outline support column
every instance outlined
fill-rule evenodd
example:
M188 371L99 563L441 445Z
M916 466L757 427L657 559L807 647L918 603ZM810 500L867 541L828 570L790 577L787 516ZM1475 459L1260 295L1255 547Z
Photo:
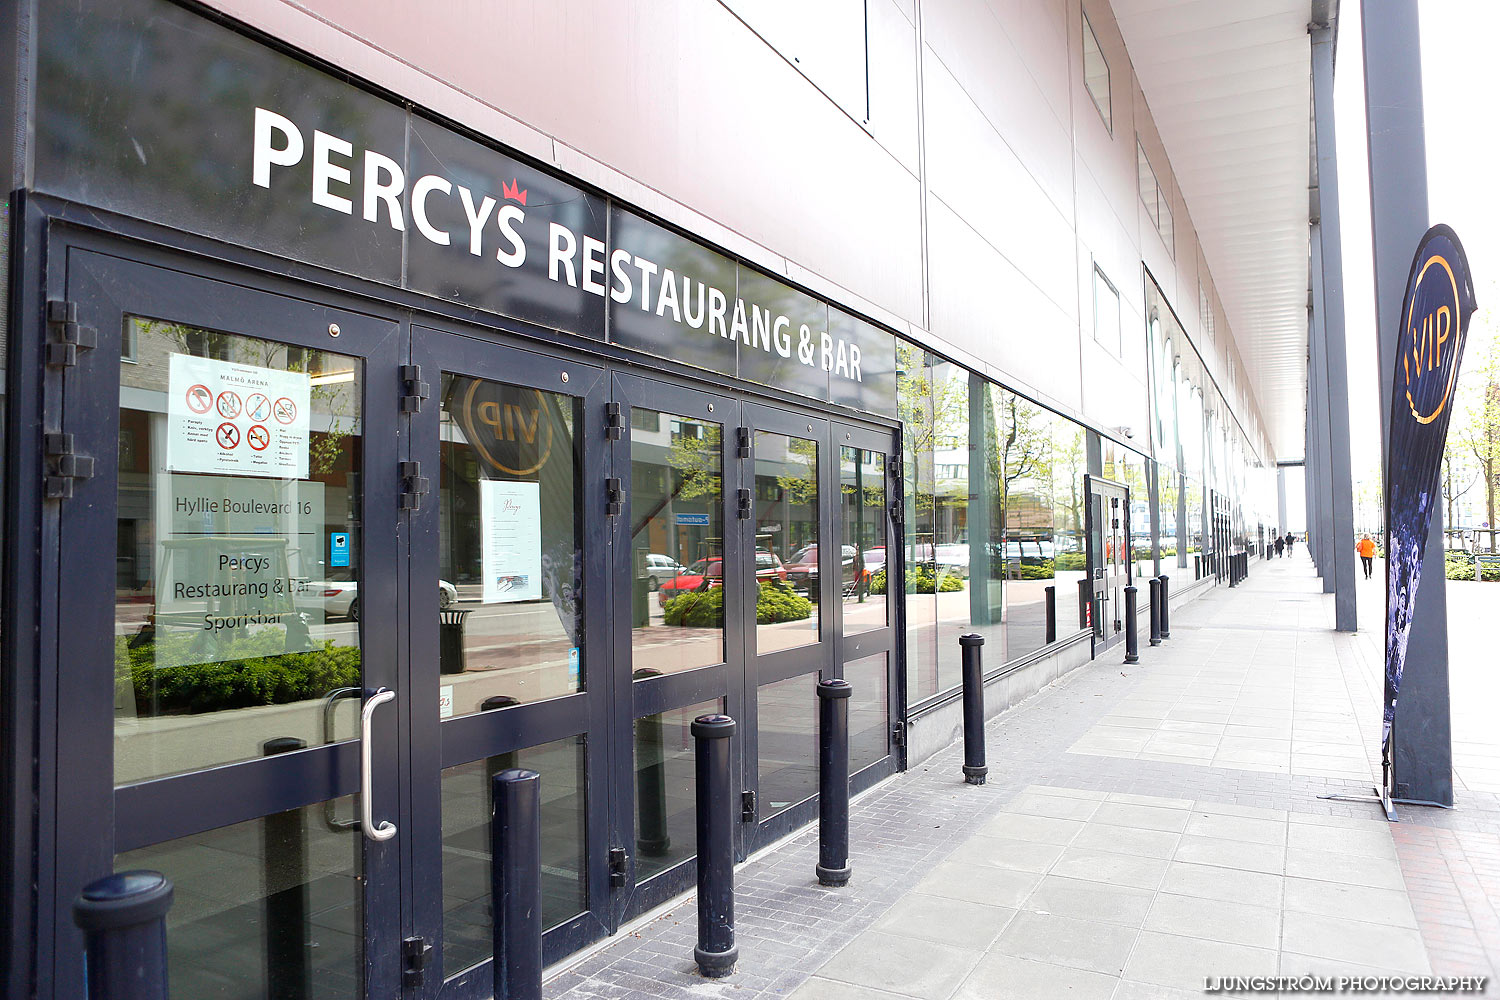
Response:
M1324 340L1328 394L1328 434L1330 445L1329 477L1332 497L1330 547L1335 590L1336 630L1354 632L1357 624L1352 482L1348 401L1348 375L1342 271L1341 233L1334 107L1334 47L1331 29L1325 25L1312 30L1312 52L1315 136L1317 154L1319 230L1322 268L1313 278L1321 287L1323 322L1319 324Z
M1322 285L1318 278L1322 271L1321 236L1319 224L1313 223L1311 244L1313 305L1309 328L1311 368L1310 373L1314 402L1312 414L1315 431L1313 446L1317 457L1316 476L1313 489L1317 508L1309 514L1309 525L1316 525L1315 554L1318 572L1323 582L1322 593L1334 593L1336 580L1332 560L1332 511L1333 499L1330 472L1330 440L1328 422L1330 387L1328 379L1326 341L1322 312Z
M1288 523L1287 498L1285 476L1285 467L1278 466L1276 470L1277 488L1277 499L1278 507L1276 537L1286 534Z
M1382 453L1385 469L1392 373L1397 353L1401 308L1412 257L1429 224L1417 0L1362 2L1362 30L1371 196L1372 234L1376 282ZM1428 572L1424 573L1416 593L1406 661L1394 728L1393 764L1397 797L1452 805L1453 797L1445 573L1442 568L1444 537L1442 504L1435 505L1427 547Z

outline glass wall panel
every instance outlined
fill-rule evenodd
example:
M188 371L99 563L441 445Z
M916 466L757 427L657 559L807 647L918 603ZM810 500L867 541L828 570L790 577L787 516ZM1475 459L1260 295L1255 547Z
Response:
M131 316L124 332L138 362L120 365L115 629L115 780L125 783L258 757L268 737L296 737L314 745L334 740L324 725L323 698L362 685L358 589L361 575L362 367L356 358ZM352 699L337 714L346 723L356 709Z
M818 444L813 440L757 430L754 443L755 487L757 611L756 651L763 654L818 642L819 550Z
M844 558L842 568L843 632L852 634L886 626L890 622L886 582L887 538L886 494L886 457L883 453L844 446L840 451L840 492Z
M491 957L493 948L490 835L493 775L518 766L541 774L541 884L543 929L554 927L585 909L585 738L578 736L442 770L442 825L443 959L445 976L452 976Z
M844 665L844 677L852 686L848 719L850 743L849 756L850 775L888 756L890 728L887 654L882 653L849 662Z
M969 524L969 502L972 479L970 466L969 373L959 366L929 355L934 408L933 447L933 548L930 566L908 577L910 585L919 592L931 591L935 598L937 622L938 690L945 690L961 683L961 662L958 636L969 631L970 613L969 569L970 565Z
M818 711L816 691L817 673L810 673L759 686L757 696L757 727L760 819L765 819L815 794L818 787Z
M1002 437L998 444L997 459L1001 482L1006 586L1006 651L1010 660L1045 646L1045 588L1054 585L1057 571L1056 524L1054 477L1057 473L1056 430L1066 421L1020 396L1001 390L1003 404ZM1068 632L1066 610L1071 594L1060 589L1056 598L1059 611L1059 634Z
M345 814L354 808L353 797L311 805L120 854L115 858L115 870L157 870L173 881L174 902L166 917L170 996L175 1000L260 1000L303 996L312 1000L353 1000L363 995L364 940L362 860L363 838L357 826L334 829L325 823L325 808Z
M1060 417L1053 425L1053 450L1052 485L1058 629L1060 636L1076 629L1079 616L1078 582L1086 577L1084 490L1083 476L1087 471L1087 433L1083 427Z
M919 348L898 340L897 403L902 422L904 503L903 532L907 645L907 701L913 705L939 692L936 634L936 602L931 583L924 590L918 585L935 578L933 548L934 475L933 446L934 385L925 353Z
M575 437L580 402L574 397L444 372L441 385L439 499L439 588L444 620L440 649L441 684L454 717L572 693L583 689L586 670L583 627L581 444Z
M637 408L632 410L631 451L632 663L636 680L724 662L723 493L722 424Z
M722 702L711 701L636 719L634 725L636 881L641 882L692 857L696 852L695 745L689 728L695 717L722 712Z
M968 621L966 630L986 637L986 653L991 663L1008 660L1005 621L1005 594L1008 569L1005 547L1007 485L1004 473L1002 451L1005 441L1005 401L1008 394L997 385L970 373L968 395L968 449L969 453L967 562Z

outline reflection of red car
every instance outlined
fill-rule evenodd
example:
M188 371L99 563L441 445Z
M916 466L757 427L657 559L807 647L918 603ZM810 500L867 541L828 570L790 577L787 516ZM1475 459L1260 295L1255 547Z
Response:
M667 601L684 593L703 590L722 585L722 556L699 560L671 578L662 581L658 590L660 604L664 605ZM764 550L756 552L756 576L758 580L786 579L787 574L778 557Z

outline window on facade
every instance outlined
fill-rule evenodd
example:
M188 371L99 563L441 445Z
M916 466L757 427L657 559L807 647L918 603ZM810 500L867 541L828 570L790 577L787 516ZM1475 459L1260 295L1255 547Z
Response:
M1112 132L1111 97L1109 68L1097 38L1086 14L1083 17L1083 64L1085 85L1107 128Z
M1174 224L1168 196L1162 187L1142 145L1138 139L1138 175L1140 196L1146 212L1165 244L1169 254L1174 253Z
M1118 357L1122 354L1122 339L1119 296L1116 289L1099 268L1095 267L1093 275L1094 281L1094 336L1097 342Z
M1211 297L1206 286L1200 283L1199 290L1200 328L1204 343L1212 344L1215 338L1215 314Z

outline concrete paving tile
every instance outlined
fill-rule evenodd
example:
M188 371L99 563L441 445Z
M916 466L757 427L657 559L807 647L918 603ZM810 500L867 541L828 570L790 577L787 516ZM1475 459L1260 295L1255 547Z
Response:
M1253 819L1269 820L1284 823L1288 821L1288 814L1286 810L1241 805L1200 799L1194 802L1194 811L1212 815L1235 816Z
M1059 785L1058 786L1039 784L1027 785L1024 791L1029 792L1103 801L1107 796L1106 792L1093 789L1082 789Z
M1189 814L1187 808L1166 808L1122 802L1105 801L1094 815L1093 821L1106 824L1180 833L1186 825Z
M1015 907L1021 904L1041 879L1041 874L990 867L944 862L935 866L929 875L916 885L913 891L930 895L1000 906Z
M1153 898L1153 890L1058 876L1045 876L1022 906L1024 910L1139 927L1149 911Z
M922 1000L946 1000L965 979L983 954L977 950L966 950L902 934L866 930L843 948L817 972L820 977L891 992Z
M1073 840L1084 824L1074 820L1006 813L1002 813L981 828L979 832L985 836L1066 846Z
M1186 989L1176 989L1156 984L1134 982L1121 979L1111 1000L1201 1000L1204 995L1201 988L1192 990ZM1220 994L1224 996L1235 996L1232 994Z
M1163 859L1131 856L1069 847L1052 867L1051 874L1146 889L1156 889L1169 863Z
M1278 967L1278 953L1273 950L1142 930L1124 971L1124 979L1187 990L1202 990L1205 977L1217 975L1274 975Z
M1405 891L1334 883L1298 878L1287 878L1284 887L1284 907L1288 910L1416 929L1417 924L1409 898Z
M814 976L807 980L789 995L789 1000L891 1000L905 995Z
M1287 848L1285 875L1294 877L1404 891L1405 883L1400 867L1394 860L1373 858L1299 848Z
M1143 927L1147 930L1276 950L1281 941L1281 912L1274 908L1158 892Z
M1134 927L1022 910L1002 933L990 952L1033 961L1115 975L1124 967L1138 932Z
M1184 830L1185 834L1279 846L1286 844L1287 826L1285 820L1273 820L1205 813L1195 810Z
M1374 924L1353 925L1344 918L1290 911L1284 917L1284 939L1298 949L1298 953L1372 967L1389 967L1409 973L1425 973L1431 971L1421 933L1415 929Z
M1175 798L1120 792L1112 792L1107 795L1107 801L1112 802L1146 806L1165 809L1191 809L1192 801L1188 799Z
M1174 856L1175 861L1217 866L1279 875L1285 870L1285 849L1279 845L1263 844L1201 836L1183 835Z
M982 864L995 867L1040 873L1047 871L1064 850L1064 846L1003 838L976 835L949 855L948 861Z
M1180 835L1173 832L1116 826L1100 823L1091 823L1082 830L1070 846L1104 852L1165 859L1170 859L1175 852Z
M1282 896L1282 878L1271 874L1205 865L1177 862L1170 862L1160 884L1160 891L1212 899L1227 900L1267 907L1280 907Z
M1082 821L1088 821L1100 803L1096 800L1026 791L1015 797L1005 806L1005 812L1010 813Z
M904 897L872 925L872 929L934 941L967 950L983 950L996 938L1017 912L1014 908L987 905L970 901L913 893Z
M1395 859L1396 855L1395 845L1388 829L1357 829L1298 824L1289 826L1288 846L1292 847L1335 852L1370 857Z
M1026 960L1003 954L989 954L978 964L955 996L955 1000L1052 1000L1063 997L1079 1000L1111 1000L1118 982L1114 976L1056 965Z
M1375 802L1367 805L1353 804L1356 808L1369 811L1369 816L1353 816L1327 813L1291 812L1288 817L1289 824L1296 824L1342 828L1368 831L1379 830L1388 832L1389 824L1379 813L1380 807Z

